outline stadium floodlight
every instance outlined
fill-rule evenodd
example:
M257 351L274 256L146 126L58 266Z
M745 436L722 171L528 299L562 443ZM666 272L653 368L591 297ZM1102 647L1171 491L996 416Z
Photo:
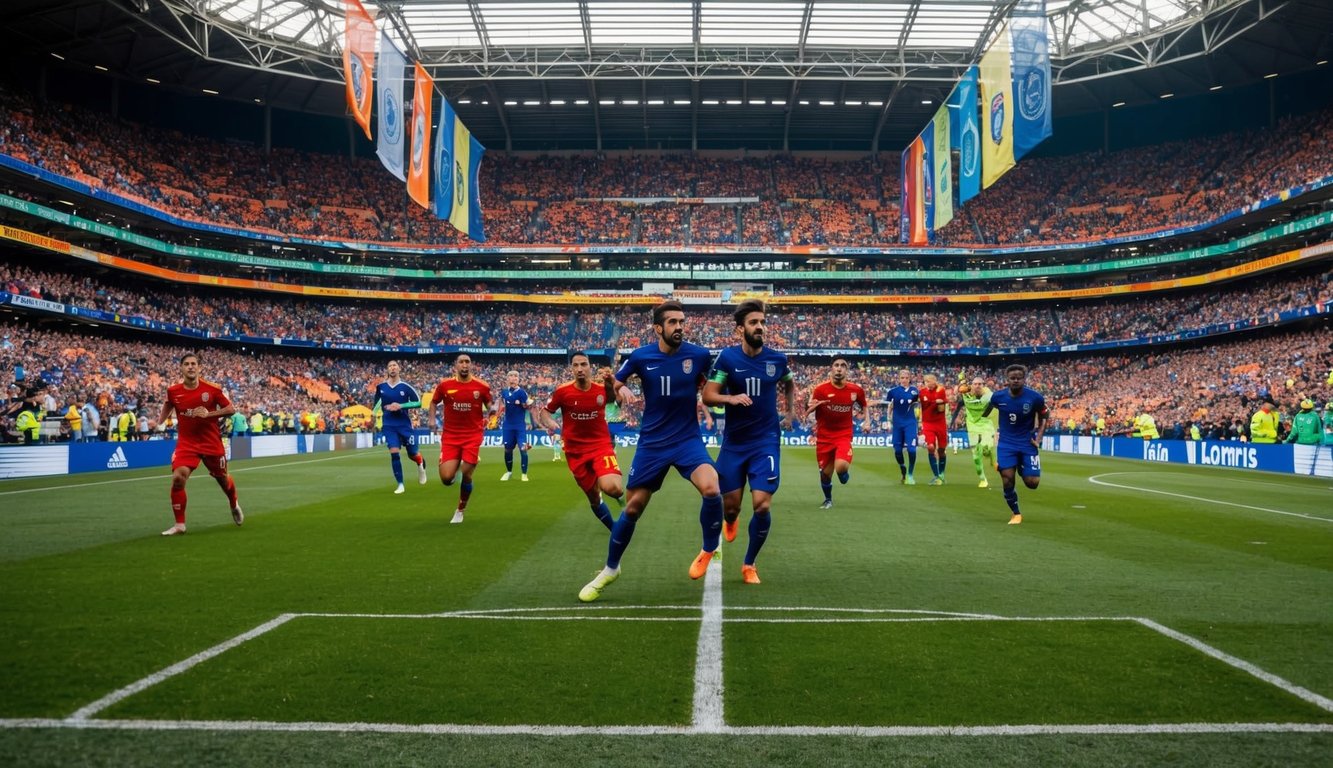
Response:
M49 54L53 57L63 61L66 60L64 56L56 52L52 52Z
M1161 99L1166 99L1170 98L1175 95L1173 94L1175 93L1165 93L1160 96Z
M664 100L658 99L647 100L647 105L664 105Z
M1264 76L1264 79L1270 79L1278 77L1278 73L1274 72L1275 73L1271 73Z
M562 106L567 104L566 100L560 99L554 99L550 101L550 105L555 106Z
M635 106L639 105L639 100L635 99L626 99L622 101L622 105L631 106Z
M524 106L539 106L543 103L539 100L526 100L522 102Z
M602 99L598 101L599 105L608 106L615 105L615 99Z
M762 106L766 104L766 101L763 99L750 99L749 102L750 105Z
M579 99L575 100L575 105L588 105L590 100L585 99Z
M100 65L94 65L94 69L105 72L110 70L108 68L104 66L99 64Z
M863 102L859 101L850 100L844 102L845 106L861 106Z
M517 106L518 102L515 100L507 100L503 102L503 106Z
M690 105L691 101L688 99L677 99L672 101L674 105Z
M1118 108L1123 106L1127 103L1123 101L1122 101L1111 104L1113 108Z
M160 84L161 81L155 78L149 77L147 77L146 80L148 83L155 84Z
M821 106L835 106L835 102L831 100L821 100L817 103Z
M1215 85L1209 88L1210 91L1217 91L1222 89L1224 87L1221 85Z
M706 99L701 102L704 105L718 105L719 101L715 99Z
M211 89L205 88L201 90L206 94L215 95L219 95L219 91Z
M929 99L925 99L921 100L921 105L929 105L933 104L933 100Z
M728 99L724 101L726 105L742 105L743 101L739 99Z
M457 101L461 105L469 105L472 103L470 99L461 99Z

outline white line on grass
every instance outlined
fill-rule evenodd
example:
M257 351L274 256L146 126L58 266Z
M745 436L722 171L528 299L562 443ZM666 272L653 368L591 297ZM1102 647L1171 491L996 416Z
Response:
M162 481L170 478L170 472L166 474L82 483L74 483L0 492L0 496L69 489L113 484L128 483L151 480ZM338 456L323 458L279 463L255 467L248 467L236 469L228 469L231 474L235 473L266 470L276 468L345 459L352 457L357 454L343 454Z
M1211 657L1247 673L1287 692L1328 712L1333 712L1333 700L1299 686L1234 656L1228 654L1193 637L1177 631L1146 618L1135 618L1138 623L1161 634L1191 647Z
M720 733L725 727L723 712L723 617L721 563L715 558L707 569L704 582L701 626L697 644L691 733Z
M1226 501L1201 497L1178 493L1109 482L1099 479L1101 478L1127 474L1141 474L1143 473L1106 473L1093 476L1089 478L1090 482L1098 485L1169 496L1203 502L1242 508L1307 519L1327 523L1333 523L1333 518L1329 518Z
M152 674L107 695L73 713L68 719L72 721L86 720L124 699L185 671L228 650L263 634L298 616L290 613L280 616L253 629Z
M0 719L0 729L64 729L148 732L177 731L418 734L440 735L633 736L671 735L696 735L700 732L691 726L592 726L427 724L181 720L82 720L29 718L25 719ZM719 727L716 734L740 736L834 736L867 737L1084 735L1287 733L1333 733L1333 724L1307 723L1172 723L1168 724L1043 724L980 726L791 726Z

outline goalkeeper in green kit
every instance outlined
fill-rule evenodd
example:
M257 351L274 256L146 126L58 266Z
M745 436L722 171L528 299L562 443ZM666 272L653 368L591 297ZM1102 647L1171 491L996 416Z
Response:
M1314 403L1309 399L1305 399L1300 404L1301 409L1294 417L1292 421L1292 427L1285 443L1295 443L1301 445L1320 445L1323 441L1323 427L1319 416L1314 410Z
M974 465L979 480L978 487L987 488L988 484L983 467L983 455L992 466L995 462L995 450L997 435L995 417L982 415L990 401L992 392L985 385L984 379L978 376L973 379L970 385L964 379L960 381L950 430L954 429L960 413L965 413L969 445L971 446Z

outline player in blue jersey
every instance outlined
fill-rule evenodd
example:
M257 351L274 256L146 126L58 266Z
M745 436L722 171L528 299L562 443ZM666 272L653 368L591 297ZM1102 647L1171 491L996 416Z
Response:
M741 571L744 584L760 584L754 562L771 529L771 501L780 483L780 450L782 430L790 427L793 418L794 386L786 355L764 347L765 307L760 300L745 300L736 310L734 318L741 343L720 351L702 395L705 406L724 406L726 413L722 447L716 460L724 512L723 535L728 542L736 539L743 492L747 482L751 490L752 514L749 526L749 543ZM778 390L783 393L785 407L780 416L778 408Z
M520 449L521 480L528 483L529 447L527 436L529 424L533 419L529 407L529 395L519 384L519 375L517 371L509 371L506 380L506 387L502 392L503 408L502 435L506 470L501 478L501 482L510 480L512 475L514 450L516 446Z
M401 367L397 361L390 361L386 367L387 380L377 385L375 402L372 410L380 410L382 414L382 432L391 456L393 474L397 483L395 494L405 493L403 470L400 457L400 449L405 447L409 456L417 465L419 483L424 485L429 481L423 459L419 452L409 411L421 408L421 397L413 386L400 379Z
M681 303L667 300L653 309L652 326L659 342L638 348L626 358L613 378L618 401L629 402L633 397L624 383L635 375L640 379L644 402L639 441L627 480L628 498L624 509L612 528L605 568L579 592L579 600L593 602L619 574L621 558L633 535L637 521L671 469L690 480L702 497L700 517L704 545L688 570L692 579L702 577L719 545L723 516L723 507L717 472L698 431L698 394L710 367L711 357L707 349L684 341L685 313Z
M888 391L887 402L891 410L892 434L892 442L895 458L900 468L901 482L907 485L915 485L914 474L917 452L918 433L919 429L917 411L919 407L920 393L918 388L910 384L912 374L904 368L898 372L898 385ZM907 453L907 463L904 462L904 449Z
M1005 500L1012 512L1009 524L1016 525L1022 522L1015 485L1015 472L1022 475L1024 483L1029 489L1037 489L1040 479L1039 447L1048 419L1048 413L1044 398L1041 394L1025 386L1027 370L1025 366L1014 364L1005 368L1005 376L1008 387L992 394L990 402L982 413L983 418L997 410L999 414L998 443L996 447L997 467L1002 479Z

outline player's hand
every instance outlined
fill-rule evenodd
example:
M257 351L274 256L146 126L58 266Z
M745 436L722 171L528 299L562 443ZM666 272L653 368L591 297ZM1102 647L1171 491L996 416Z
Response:
M198 418L205 418L208 414L208 409L202 406L199 406L191 410L191 416Z
M401 410L401 404L397 403L390 403L383 408L386 410L395 412Z
M752 405L752 401L748 395L742 394L730 396L728 402L730 405L746 406Z
M781 426L784 431L791 430L794 422L793 417L789 415L783 417L781 424Z
M612 380L613 373L610 367L601 367L598 371L598 378L604 385Z
M1034 436L1030 441L1034 448L1035 449L1039 450L1040 448L1039 440Z

